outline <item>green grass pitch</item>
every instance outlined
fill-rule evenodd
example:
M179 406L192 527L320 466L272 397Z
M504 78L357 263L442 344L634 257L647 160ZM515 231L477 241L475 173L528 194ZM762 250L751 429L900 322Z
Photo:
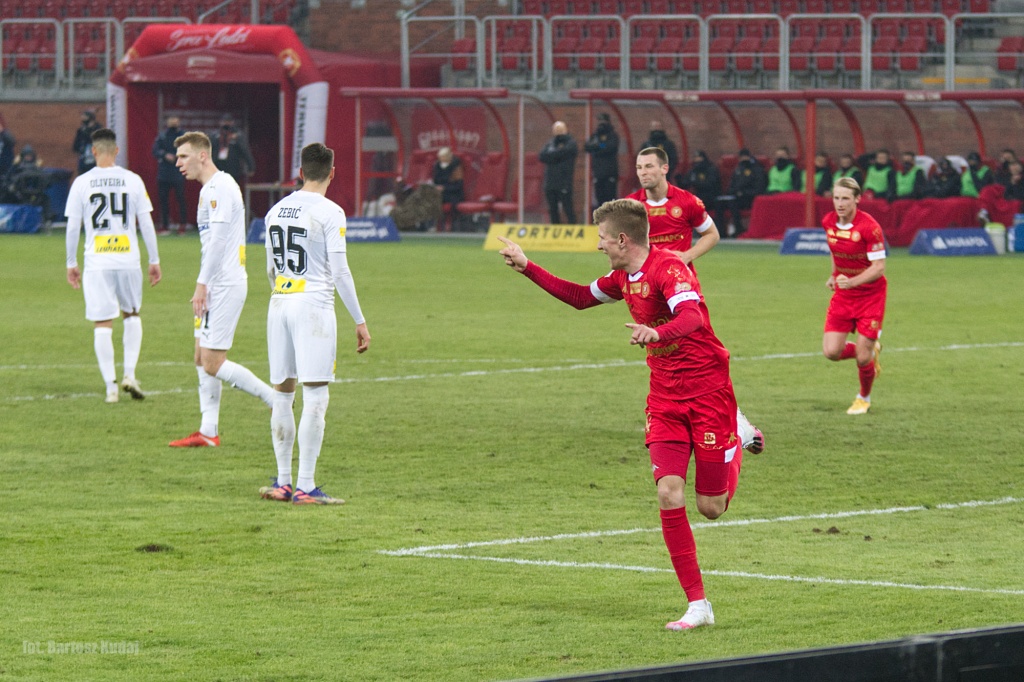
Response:
M63 235L0 237L0 281L6 294L0 338L1 557L0 680L498 680L561 675L781 651L1020 621L1024 612L1024 328L1021 256L944 260L891 253L883 367L868 416L844 414L858 387L853 363L829 363L820 354L829 261L819 257L778 257L775 246L722 244L698 263L715 331L733 354L732 374L740 406L767 435L767 453L747 458L736 499L718 523L690 514L718 625L690 633L666 633L662 624L683 614L683 599L663 546L642 429L647 377L641 350L628 345L627 312L622 304L578 313L549 297L475 242L409 240L400 244L351 245L350 260L373 340L370 352L357 357L351 321L339 302L339 360L316 482L349 502L343 507L295 508L258 499L257 490L275 472L267 410L252 397L224 388L220 449L172 450L166 444L199 428L189 300L198 268L198 239L172 237L161 240L164 281L143 295L144 342L138 376L149 398L105 405L82 297L65 283ZM262 248L249 246L249 299L230 356L266 378L266 283ZM608 268L604 255L529 253L537 262L574 281L589 282ZM120 363L121 324L115 324L115 346Z

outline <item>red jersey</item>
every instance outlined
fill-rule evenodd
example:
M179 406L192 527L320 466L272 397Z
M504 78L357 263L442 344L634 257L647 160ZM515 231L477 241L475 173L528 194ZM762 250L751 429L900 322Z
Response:
M839 225L836 212L831 212L824 217L823 222L833 262L833 276L843 275L853 277L865 271L873 262L887 257L883 232L878 222L866 212L858 210L850 224ZM835 295L867 296L884 293L886 288L886 280L883 276L873 282L845 290L835 289Z
M617 269L591 283L590 290L593 296L603 303L625 300L635 322L654 328L671 321L683 305L698 308L702 323L701 327L685 337L646 344L647 362L650 369L650 397L679 401L702 395L730 386L729 369L729 352L713 332L696 278L690 270L674 252L663 249L653 248L640 270L632 275Z
M713 221L708 214L702 201L689 192L669 184L666 197L661 203L648 202L646 190L642 188L627 197L641 202L646 208L650 227L649 236L650 244L675 251L685 251L691 248L693 239L692 234L693 230L703 233L713 225Z

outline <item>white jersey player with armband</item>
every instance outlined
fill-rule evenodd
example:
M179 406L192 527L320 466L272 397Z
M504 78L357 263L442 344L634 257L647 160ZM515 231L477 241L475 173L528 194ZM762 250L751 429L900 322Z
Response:
M161 280L157 241L151 216L152 206L143 182L137 174L114 164L118 150L115 133L106 127L92 133L92 151L98 165L77 178L72 185L67 203L66 261L68 282L76 289L83 288L87 319L94 322L94 348L106 389L106 403L117 403L119 397L113 341L113 320L120 313L123 318L124 373L121 388L139 401L145 397L135 376L135 372L141 350L142 326L140 315L142 288L137 230L145 240L149 263L148 272L151 287ZM85 228L84 273L78 268L77 255L83 220Z
M210 140L203 132L188 132L176 139L177 165L186 179L202 182L196 225L202 242L200 270L192 302L195 326L195 361L199 382L201 425L199 431L170 443L170 447L207 447L220 445L219 420L222 381L261 399L270 407L273 403L273 390L245 367L227 359L247 293L247 274L245 268L245 249L244 206L240 189L230 175L217 169L212 160Z
M278 472L271 485L259 489L262 498L296 504L341 504L345 501L328 495L314 483L316 463L322 446L329 395L328 383L334 380L337 343L337 327L334 306L335 289L354 321L358 354L368 350L370 339L346 258L346 218L343 209L324 196L334 175L334 152L319 142L302 148L300 175L304 182L303 188L275 204L266 215L267 270L272 289L267 325L270 372L275 391L271 420L271 430ZM303 384L303 407L297 431L293 411L296 382ZM298 480L292 485L292 450L297 434L299 447Z

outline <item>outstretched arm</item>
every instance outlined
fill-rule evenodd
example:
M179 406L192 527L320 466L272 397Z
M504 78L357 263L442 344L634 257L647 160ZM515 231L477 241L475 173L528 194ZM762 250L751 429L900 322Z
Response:
M519 245L509 240L499 236L499 240L507 246L498 252L505 258L506 264L524 275L554 297L563 302L579 310L596 306L602 303L592 292L589 286L575 283L556 277L541 267L529 261Z

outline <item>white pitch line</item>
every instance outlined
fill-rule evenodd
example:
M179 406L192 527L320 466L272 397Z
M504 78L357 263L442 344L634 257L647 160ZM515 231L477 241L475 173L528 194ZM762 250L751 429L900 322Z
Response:
M943 503L929 506L921 505L821 513L815 514L700 522L691 524L692 529L716 528L746 526L760 524L812 520L824 520L925 511L936 509L949 510L1024 503L1024 498L1005 497L993 500L979 500L955 503ZM621 530L592 531L541 536L511 538L463 543L415 547L395 550L378 550L379 553L392 556L415 556L433 552L443 552L481 547L515 545L554 541L616 536L643 533L661 532L661 528L636 528Z
M524 367L488 370L471 370L460 372L428 373L378 377L341 378L334 380L336 384L384 383L392 382L454 378L484 377L501 375L575 371L597 369L612 369L644 366L646 361L613 360L602 362L571 362L573 364L536 367ZM971 350L975 349L1024 347L1024 342L1002 342L983 344L960 344L928 348L887 348L887 352L905 352ZM19 402L43 400L94 398L98 394L92 393L74 394L49 394L42 396L16 396L4 398L1 402ZM818 357L819 353L796 353L792 354L775 354L756 356L740 356L731 358L735 362L809 358ZM87 368L95 365L1 365L0 371ZM192 388L173 388L160 391L148 391L147 394L158 395L168 393L181 393ZM191 366L193 363L175 362L146 363L151 366ZM476 362L487 362L491 360L463 360L467 365ZM523 362L520 360L508 360L508 362Z
M3 402L25 402L78 399L88 398L95 399L104 397L105 394L99 393L71 393L69 394L45 394L41 396L14 396L6 398ZM145 396L153 396L173 394L180 394L192 389L173 388L165 390L148 390L144 391Z
M765 574L735 571L701 570L704 576L729 577L774 581L825 584L848 586L884 587L917 590L930 590L1009 595L1024 595L1024 590L997 588L980 588L951 585L928 585L883 581ZM648 573L674 573L673 569L594 562L572 562L549 560L535 560L443 553L431 553L417 555L426 558L437 558L478 561L528 566L617 570Z

